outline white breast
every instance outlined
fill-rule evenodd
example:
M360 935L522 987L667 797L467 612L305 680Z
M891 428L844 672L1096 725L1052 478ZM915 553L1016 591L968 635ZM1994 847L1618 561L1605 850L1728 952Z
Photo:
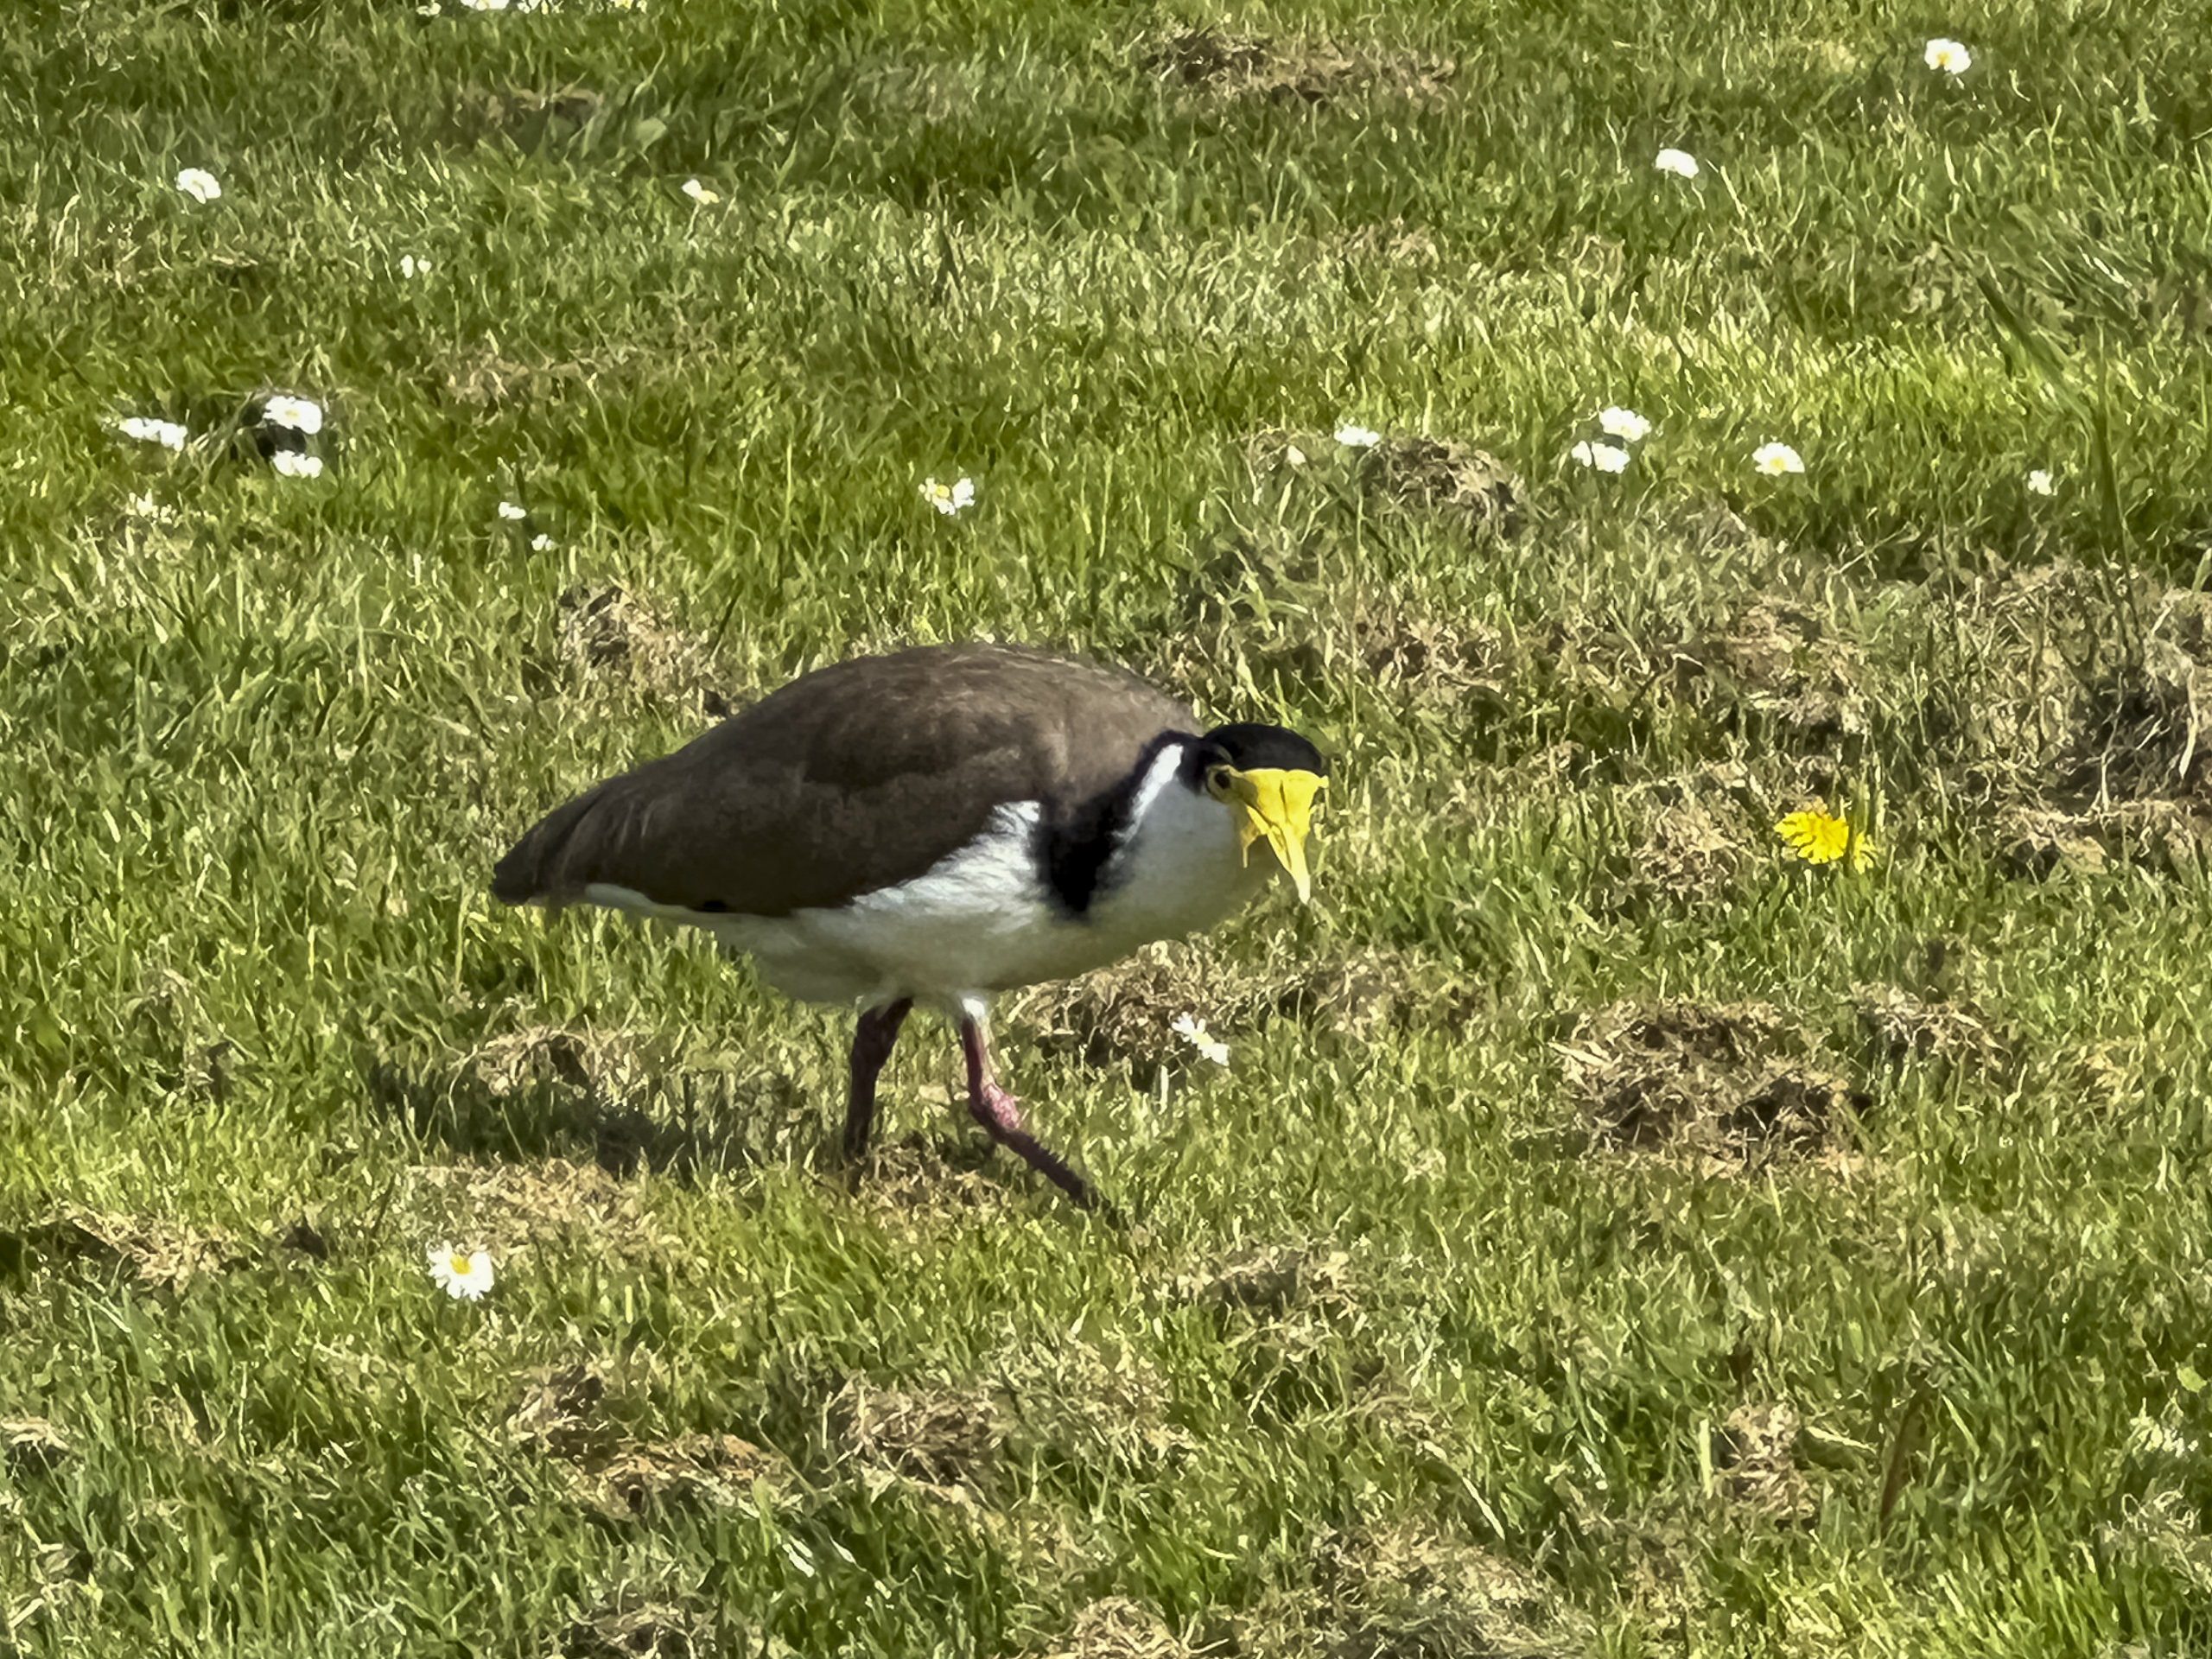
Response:
M1101 888L1084 914L1072 917L1052 899L1035 863L1036 802L1020 802L998 807L982 834L913 880L861 895L838 909L805 909L780 918L704 913L655 903L634 890L601 883L586 887L589 901L708 930L727 947L752 955L767 982L797 1000L874 1005L906 995L948 1007L1013 987L1077 976L1152 942L1211 926L1239 907L1264 885L1273 864L1262 847L1249 863L1240 854L1230 809L1174 783L1179 751L1170 747L1158 758L1132 801L1134 832L1102 873Z

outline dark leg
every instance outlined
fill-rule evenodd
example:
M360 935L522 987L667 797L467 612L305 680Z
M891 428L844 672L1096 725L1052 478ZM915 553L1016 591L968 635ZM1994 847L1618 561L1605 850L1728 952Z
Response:
M1044 1147L1024 1128L1017 1100L998 1086L992 1078L985 1035L980 1024L970 1017L960 1021L959 1034L967 1067L970 1113L997 1143L1016 1152L1034 1169L1059 1186L1079 1208L1094 1209L1096 1201L1089 1187L1059 1157Z
M880 1071L888 1059L902 1023L912 1007L911 999L902 999L880 1007L864 1010L858 1017L851 1052L849 1104L843 1143L845 1159L857 1161L867 1150L874 1114L876 1082Z

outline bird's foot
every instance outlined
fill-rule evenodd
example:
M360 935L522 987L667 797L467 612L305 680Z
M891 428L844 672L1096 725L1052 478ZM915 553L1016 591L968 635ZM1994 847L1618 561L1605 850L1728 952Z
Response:
M994 1142L1016 1153L1033 1169L1057 1185L1078 1207L1091 1211L1098 1206L1090 1186L1059 1156L1044 1146L1026 1129L1017 1098L998 1085L991 1075L985 1035L978 1022L972 1019L962 1021L960 1033L969 1075L969 1109L971 1116L990 1135Z

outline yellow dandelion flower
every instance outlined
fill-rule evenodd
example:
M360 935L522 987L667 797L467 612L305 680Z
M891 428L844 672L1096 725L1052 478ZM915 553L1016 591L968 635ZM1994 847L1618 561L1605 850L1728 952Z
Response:
M1810 864L1827 864L1842 859L1854 871L1861 868L1875 849L1871 837L1854 830L1849 823L1816 808L1789 813L1775 824L1776 831L1798 857Z

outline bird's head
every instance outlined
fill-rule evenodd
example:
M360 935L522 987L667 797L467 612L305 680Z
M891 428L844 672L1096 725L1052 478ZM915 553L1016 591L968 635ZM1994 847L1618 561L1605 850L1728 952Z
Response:
M1327 763L1309 741L1287 728L1262 723L1236 723L1213 728L1192 747L1191 760L1199 789L1230 807L1236 821L1240 848L1248 860L1252 844L1263 839L1296 885L1301 901L1311 900L1311 880L1305 854L1313 797L1326 783Z

